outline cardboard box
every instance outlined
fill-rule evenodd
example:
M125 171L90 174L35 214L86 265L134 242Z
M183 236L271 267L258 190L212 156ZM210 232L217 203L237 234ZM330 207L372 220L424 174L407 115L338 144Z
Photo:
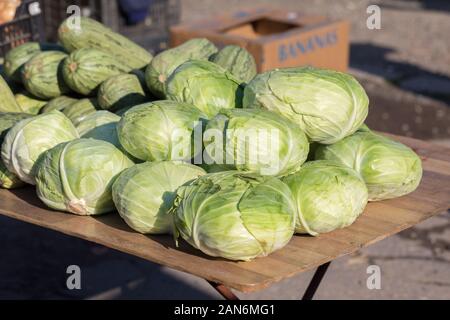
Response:
M210 19L179 24L171 28L171 46L176 46L192 38L201 37L208 38L220 47L230 44L235 44L246 48L255 58L259 72L276 68L306 65L343 71L347 71L349 55L349 22L341 20L333 21L321 16L302 15L296 12L268 9L252 9L221 16L215 16Z

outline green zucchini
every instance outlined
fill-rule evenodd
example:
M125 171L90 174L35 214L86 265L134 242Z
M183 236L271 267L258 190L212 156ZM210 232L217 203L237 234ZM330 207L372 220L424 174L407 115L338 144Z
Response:
M61 96L59 97L53 98L52 100L48 101L48 103L41 109L41 113L47 113L53 110L63 111L65 108L69 106L78 101L78 99L66 96Z
M21 74L21 70L25 63L29 61L32 57L39 53L43 51L64 51L64 48L56 44L42 44L35 42L27 42L12 49L5 55L4 64L4 70L7 77L20 84L22 83Z
M65 115L72 121L75 127L84 120L87 116L96 112L98 108L97 100L93 99L84 98L74 103L67 107L61 112Z
M8 85L2 76L0 74L0 112L21 112L20 106L17 103L13 93Z
M113 76L131 71L129 67L123 64L108 52L92 48L82 48L71 53L63 63L62 71L64 80L70 88L76 92L86 96L93 95L100 84L109 78Z
M114 55L122 64L130 67L130 69L139 69L144 67L150 63L152 56L148 51L125 37L113 31L102 24L90 18L81 17L79 21L80 23L79 28L74 27L74 17L70 17L61 24L58 31L59 42L70 52L83 48L93 48L102 49Z
M37 97L48 100L70 92L70 90L63 80L61 72L62 61L67 57L67 54L59 51L46 51L37 54L28 61L22 70L22 81L28 92Z
M149 101L145 94L144 90L138 77L134 74L121 74L110 78L101 84L98 91L98 102L101 108L114 111L129 106L134 106Z
M257 73L256 63L254 57L245 49L235 45L229 45L221 49L217 54L212 57L211 61L219 65L230 72L232 74L241 82L248 83Z
M218 51L217 47L210 41L204 38L196 38L188 41L177 47L163 51L154 58L146 69L145 77L147 86L154 95L159 98L165 98L165 85L166 81L175 69L180 65L190 59L203 60L208 60L210 56Z
M35 115L39 113L42 108L48 103L46 102L48 101L39 99L24 91L24 92L16 94L15 98L20 107L22 112Z

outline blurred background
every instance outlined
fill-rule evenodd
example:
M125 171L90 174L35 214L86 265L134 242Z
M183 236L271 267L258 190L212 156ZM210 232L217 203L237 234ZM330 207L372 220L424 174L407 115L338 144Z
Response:
M342 0L338 1L316 0L82 0L75 1L63 0L0 0L0 57L13 46L29 41L56 41L56 30L61 21L67 17L67 8L71 5L78 5L81 14L98 20L156 53L171 46L170 29L179 24L207 31L216 29L214 21L220 21L221 17L231 17L240 22L248 12L263 8L272 8L285 11L287 16L325 16L328 21L347 21L350 26L345 44L349 50L349 56L343 55L349 73L353 74L364 86L370 98L370 109L367 123L373 129L412 137L450 146L450 0ZM0 243L4 244L0 261L0 298L38 299L53 298L176 298L180 299L221 298L204 280L175 271L81 240L72 238L0 216ZM350 256L339 259L332 264L315 298L359 299L450 299L450 216L447 212ZM242 298L298 299L313 273L307 272L258 293L238 295ZM65 288L66 266L77 263L82 269L83 289L70 291ZM382 290L369 290L366 286L366 267L372 264L380 265L382 272ZM380 29L370 29L366 23L372 14L368 10L369 5L377 5L380 10ZM304 32L300 27L286 32ZM326 57L328 62L337 57Z

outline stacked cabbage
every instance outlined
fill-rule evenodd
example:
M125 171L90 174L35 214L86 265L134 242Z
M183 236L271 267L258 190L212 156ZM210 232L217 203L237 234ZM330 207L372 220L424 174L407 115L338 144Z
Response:
M112 185L120 172L133 165L132 161L113 145L105 141L93 139L78 139L60 144L44 153L43 157L37 171L36 180L38 197L51 208L69 212L80 215L94 215L112 211L114 207L112 196Z
M208 123L204 137L205 151L211 159L212 164L222 169L259 172L263 175L283 176L299 170L301 165L305 162L309 151L309 143L303 131L291 121L275 113L263 110L241 109L223 110Z
M193 39L180 46L158 54L147 67L145 76L147 89L162 100L156 100L144 89L142 70L112 77L99 84L99 93L88 96L58 96L49 101L36 100L25 92L14 95L0 76L0 86L5 98L0 104L1 111L27 110L36 115L13 113L0 113L0 139L1 143L0 188L15 188L26 183L35 184L39 198L50 208L80 215L96 215L118 210L119 214L132 229L143 234L172 234L183 239L207 255L234 260L247 260L268 255L286 245L294 233L318 235L351 225L364 210L367 202L398 197L414 191L419 184L422 174L421 160L410 148L373 132L363 124L367 116L369 100L362 86L350 75L335 71L303 67L270 70L255 76L256 66L253 57L243 48L228 46L219 50L207 39ZM113 97L114 113L98 109L107 107L104 97Z
M362 125L368 114L368 98L362 86L350 75L334 71L318 69L308 67L296 68L276 69L256 76L245 88L243 102L244 108L259 108L274 111L294 121L304 131L311 141L327 144L334 143L353 133Z
M249 260L256 257L265 256L287 244L294 232L296 210L292 195L288 187L277 178L233 171L206 174L187 186L178 189L179 201L175 211L175 224L179 233L188 243L207 254L213 256L218 256L233 260Z
M13 126L7 134L2 145L1 155L6 168L17 176L21 180L30 184L35 184L35 175L37 167L37 162L43 153L61 143L69 141L78 138L78 132L68 118L67 118L60 112L55 110L41 115L22 120Z
M374 133L364 128L356 133L332 145L323 145L318 147L315 152L315 159L323 159L332 160L355 170L359 173L367 185L369 194L369 200L374 201L399 197L407 194L415 190L419 184L422 176L422 167L421 160L417 154L410 148L400 143Z
M15 124L20 121L31 117L31 115L23 113L0 113L0 147L2 144L5 136L9 129ZM7 169L7 168L0 157L0 188L13 189L21 186L24 184L17 176L17 175Z

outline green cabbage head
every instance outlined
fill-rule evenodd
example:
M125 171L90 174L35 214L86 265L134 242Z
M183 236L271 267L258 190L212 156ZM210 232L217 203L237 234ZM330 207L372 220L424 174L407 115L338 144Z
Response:
M30 118L33 115L22 113L6 113L0 112L0 146L1 146L8 130L18 122L24 119ZM8 170L0 157L0 187L2 188L11 189L19 187L24 184L16 175Z
M276 69L257 75L244 89L243 108L260 108L274 111L292 120L302 128L311 141L326 144L332 144L355 132L361 125L367 117L369 100L362 86L350 75L330 70L325 70L308 67L295 67L297 68Z
M187 186L183 186L178 189L178 200L174 210L175 217L174 221L179 234L190 244L210 256L222 257L232 260L250 260L257 257L266 256L272 252L285 246L293 235L295 224L295 204L289 188L277 178L252 174L245 174L234 171L227 171L216 173L211 173L200 177Z
M61 143L69 141L78 138L78 133L71 121L60 112L55 110L51 112L22 120L13 126L9 131L6 136L3 144L1 153L4 163L8 170L15 174L23 181L30 184L35 184L34 174L35 164L42 153Z
M36 181L38 197L48 206L53 209L69 212L80 215L94 215L108 212L114 210L114 204L112 198L112 185L117 176L125 169L132 166L133 162L118 149L110 143L104 141L92 139L78 139L58 145L45 153L38 166Z
M206 128L204 138L206 152L214 164L224 169L244 171L253 171L265 175L282 176L297 171L307 158L309 147L308 140L303 131L293 122L273 112L255 109L224 109L209 122Z
M178 66L167 81L166 88L166 95L168 99L177 101L190 103L196 106L210 118L214 117L222 108L228 109L241 107L243 91L239 81L230 73L218 65L209 61L195 60L190 60Z
M184 160L190 160L197 153L201 151L201 130L203 126L203 122L206 117L199 109L187 103L164 100L142 104L134 107L126 112L117 125L119 140L124 149L130 154L136 158L145 161ZM200 128L200 140L198 148L194 148L193 137L194 128Z
M421 160L417 154L410 148L400 143L374 133L367 129L363 129L335 144L327 146L319 146L316 151L315 158L322 159L333 160L352 168L359 172L368 187L370 201L383 200L398 197L409 193L415 190L419 185L422 175L422 167Z
M291 189L297 205L296 233L307 233L311 235L315 235L328 232L351 225L359 215L363 212L368 200L368 193L367 188L364 182L357 172L338 163L331 161L316 161L308 162L297 172L282 179Z
M113 185L113 200L120 215L130 227L139 232L145 234L159 234L172 233L173 229L173 216L168 213L171 207L173 206L177 188L205 174L204 170L196 166L187 163L175 161L162 161L160 162L147 162L135 165L121 173Z

